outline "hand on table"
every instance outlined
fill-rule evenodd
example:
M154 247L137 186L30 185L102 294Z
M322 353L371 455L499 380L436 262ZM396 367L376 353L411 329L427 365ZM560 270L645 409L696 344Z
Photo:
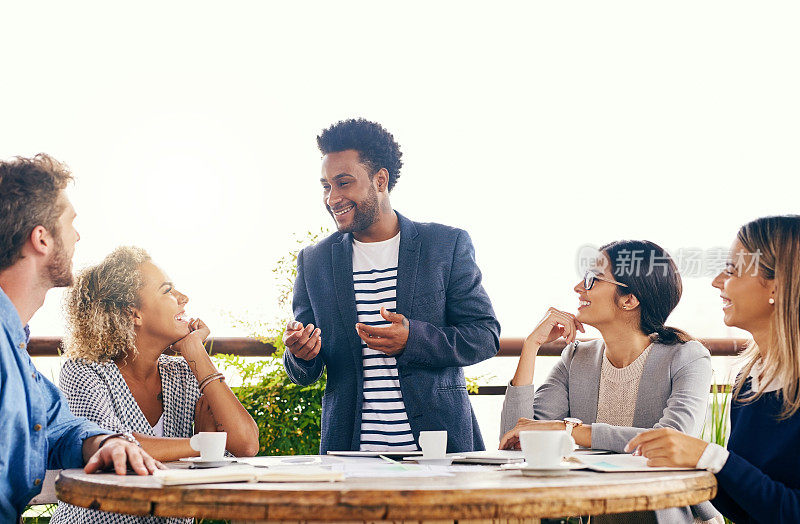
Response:
M321 331L319 328L315 329L313 324L304 325L297 321L290 321L287 325L283 337L284 344L291 354L297 357L307 361L311 360L318 355L321 349Z
M388 326L371 326L360 323L354 325L359 336L367 345L371 349L382 352L390 356L394 356L400 353L405 349L409 336L409 323L405 316L401 314L391 312L382 306L380 312L383 318L392 324Z
M540 430L565 430L565 423L562 421L540 421L524 418L520 418L515 427L504 435L500 441L499 449L521 449L520 445L519 434L521 431Z
M671 428L659 428L646 431L641 433L629 441L624 450L648 458L647 465L652 466L695 467L708 444L706 441L690 436Z
M154 459L140 447L123 439L111 438L87 461L84 471L89 474L106 469L112 466L118 475L126 475L128 464L139 475L150 475L157 469L167 469L159 462Z

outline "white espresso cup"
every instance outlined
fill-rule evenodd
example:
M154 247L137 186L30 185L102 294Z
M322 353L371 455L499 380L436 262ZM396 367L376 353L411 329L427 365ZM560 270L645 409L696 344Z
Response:
M423 453L423 458L430 459L436 459L445 458L447 446L447 431L421 431L419 437L419 446Z
M562 430L535 430L531 431L522 431L519 435L520 443L527 465L533 467L555 467L559 466L563 458L572 454L575 449L575 443L572 437Z
M227 438L227 432L200 432L190 438L190 445L193 450L199 451L201 460L208 461L221 460L224 456L225 447Z

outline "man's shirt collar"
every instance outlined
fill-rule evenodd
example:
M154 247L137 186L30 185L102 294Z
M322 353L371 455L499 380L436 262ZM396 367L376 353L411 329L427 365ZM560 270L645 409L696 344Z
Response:
M10 333L15 340L24 340L27 346L30 335L30 330L28 325L23 325L16 307L0 286L0 323L6 332Z

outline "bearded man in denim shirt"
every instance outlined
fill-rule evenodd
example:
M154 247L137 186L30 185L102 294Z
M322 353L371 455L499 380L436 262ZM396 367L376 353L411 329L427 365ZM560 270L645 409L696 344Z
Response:
M161 466L140 448L131 435L112 435L95 424L71 414L60 390L36 370L27 351L29 335L27 323L43 303L49 288L70 286L72 282L72 255L79 236L73 225L75 211L63 191L72 177L65 166L46 155L38 155L32 159L20 158L0 164L0 522L15 522L30 499L40 492L46 469L78 468L86 464L85 471L91 473L113 465L118 474L125 474L128 463L138 474L147 475Z

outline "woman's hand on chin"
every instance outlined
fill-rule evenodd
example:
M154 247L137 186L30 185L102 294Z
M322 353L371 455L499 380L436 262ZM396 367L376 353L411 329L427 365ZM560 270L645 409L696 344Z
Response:
M565 430L565 423L561 421L541 421L524 418L520 418L515 427L504 435L500 441L499 449L521 449L520 445L519 434L521 431L540 430Z
M187 353L196 350L199 346L205 353L205 348L203 344L210 334L210 330L204 322L199 319L191 319L189 323L189 328L190 332L172 345L172 349L185 357Z
M210 334L210 329L201 319L197 318L198 319L190 319L189 326L190 331L189 335L193 335L199 337L201 342L205 342Z
M533 382L536 357L541 346L546 343L557 339L563 336L569 344L576 339L578 332L585 332L583 325L572 314L553 308L549 308L546 314L526 339L523 344L522 350L515 374L510 383L514 386L530 386Z
M584 333L585 330L581 322L576 319L575 315L550 307L542 319L526 339L524 345L527 346L539 347L544 344L555 340L560 337L564 337L568 343L574 342L577 337L578 332Z

